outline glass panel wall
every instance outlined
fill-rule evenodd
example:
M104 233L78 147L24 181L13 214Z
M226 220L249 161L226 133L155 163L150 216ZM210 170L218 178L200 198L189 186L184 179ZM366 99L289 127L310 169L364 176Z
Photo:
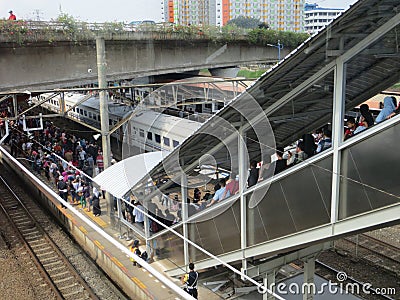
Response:
M297 171L287 176L272 184L267 188L256 191L247 196L248 203L247 212L247 232L248 246L250 246L320 225L329 223L330 219L330 209L332 169L332 160L331 156L321 161L315 163Z
M233 205L217 216L212 216L206 220L188 224L188 232L190 240L198 244L205 249L215 255L216 255L240 249L240 202L236 200ZM209 257L189 244L189 252L190 260L195 261L208 258Z
M395 166L400 159L400 152L397 148L397 140L400 134L400 126L399 123L397 125L389 128L382 132L372 136L342 151L340 194L339 218L342 219L399 202L400 191L400 187L398 183L400 180L400 173Z
M158 261L162 260L165 265L170 266L171 269L178 267L184 266L184 255L183 257L184 241L173 233L169 232L149 241L149 245L152 250L157 257ZM178 233L183 234L182 226L175 229Z

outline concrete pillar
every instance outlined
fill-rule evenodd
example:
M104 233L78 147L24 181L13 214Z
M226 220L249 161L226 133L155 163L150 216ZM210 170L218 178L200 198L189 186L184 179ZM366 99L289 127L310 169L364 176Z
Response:
M65 113L65 99L64 95L65 95L63 91L60 95L60 104L59 102L60 108L60 112L64 117Z
M313 299L313 296L316 291L316 289L314 284L315 264L315 256L307 258L304 262L304 288L302 292L303 292L303 300L309 300Z
M263 280L263 286L269 289L273 292L275 291L275 283L276 271L274 268L266 273L264 278ZM275 297L269 293L267 292L263 294L263 300L271 300L275 299Z
M16 117L18 113L18 108L17 95L14 94L12 97L13 99L13 109L14 117Z
M102 144L104 167L105 169L110 166L111 156L111 150L109 130L108 98L107 90L100 90L100 110L101 126ZM106 70L106 66L107 66L105 54L105 41L103 37L97 37L96 40L98 79L99 89L107 89ZM113 226L115 225L115 221L113 209L113 200L110 194L107 191L106 195L107 207L109 213L111 225Z

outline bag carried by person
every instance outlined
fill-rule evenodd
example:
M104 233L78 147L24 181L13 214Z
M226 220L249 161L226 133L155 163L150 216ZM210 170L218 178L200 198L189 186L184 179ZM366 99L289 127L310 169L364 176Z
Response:
M140 257L145 261L147 262L148 258L148 256L147 251L144 251L141 255Z

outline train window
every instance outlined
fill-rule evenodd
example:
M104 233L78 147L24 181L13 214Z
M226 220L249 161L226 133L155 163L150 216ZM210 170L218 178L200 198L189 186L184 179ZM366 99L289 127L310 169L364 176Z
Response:
M179 141L173 140L173 147L175 148L179 146Z
M101 122L100 121L100 115L97 116L97 121Z
M148 132L147 135L147 139L152 140L152 132Z
M91 118L92 118L92 112L88 112L88 117Z
M109 120L109 124L111 127L112 123L112 120L110 118Z
M170 139L166 137L163 137L163 141L164 145L169 147L170 145Z
M84 111L84 116L87 117L87 113L88 113L85 109Z
M83 109L79 109L79 114L83 115Z
M161 136L157 134L155 134L155 140L157 143L161 143Z
M143 129L139 129L139 136L143 138L144 138L144 130Z

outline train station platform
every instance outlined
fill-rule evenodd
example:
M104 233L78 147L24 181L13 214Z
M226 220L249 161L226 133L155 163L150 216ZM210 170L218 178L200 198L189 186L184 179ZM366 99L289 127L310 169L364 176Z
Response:
M101 216L96 217L90 212L78 205L65 204L67 208L62 208L54 186L50 184L44 177L35 175L18 160L12 157L4 147L0 147L1 162L14 170L17 174L26 184L27 188L31 189L33 193L62 223L71 235L109 277L121 287L125 294L131 299L185 299L182 295L178 294L159 278L144 267L133 266L129 256L129 246L136 237L130 235L129 240L121 237L121 228L112 225L104 198L100 200L102 212ZM167 277L163 272L162 266L155 261L150 265L167 280L174 283L178 289L182 290L183 286L179 278ZM220 299L217 295L199 284L199 293L202 298L213 299ZM140 249L145 250L144 244Z
M346 140L344 136L345 113L400 81L400 59L397 40L400 29L400 14L397 0L360 0L323 30L305 42L212 117L161 161L147 169L132 182L124 181L120 191L114 188L126 174L118 174L113 167L106 169L101 177L105 178L101 185L106 190L115 191L121 204L128 190L146 207L160 200L162 196L180 190L181 217L177 223L156 233L150 233L148 221L157 222L154 212L145 211L144 231L131 228L147 248L155 244L166 252L163 258L139 268L131 266L126 240L120 239L121 229L110 225L109 210L97 218L68 204L66 210L59 207L59 196L1 148L1 161L11 166L63 223L74 237L110 276L134 299L171 299L185 297L175 276L182 276L191 260L201 270L222 265L260 288L260 283L252 278L263 278L264 282L274 281L274 271L278 266L276 262L286 263L294 257L298 258L303 249L348 235L400 223L400 174L395 167L400 159L397 142L400 130L400 114L370 127ZM238 193L208 208L189 215L188 194L194 183L209 182L209 177L198 175L206 168L238 174ZM330 146L311 154L309 158L280 172L275 172L277 163L271 162L278 149L292 145L315 130L323 127ZM263 163L262 181L258 176L254 185L247 185L249 166L254 162ZM306 281L313 281L313 258L306 261ZM200 297L213 299L217 296L200 285ZM119 205L119 224L130 227L122 218ZM267 261L272 256L278 257L277 261ZM293 251L298 254L292 256L287 253Z

